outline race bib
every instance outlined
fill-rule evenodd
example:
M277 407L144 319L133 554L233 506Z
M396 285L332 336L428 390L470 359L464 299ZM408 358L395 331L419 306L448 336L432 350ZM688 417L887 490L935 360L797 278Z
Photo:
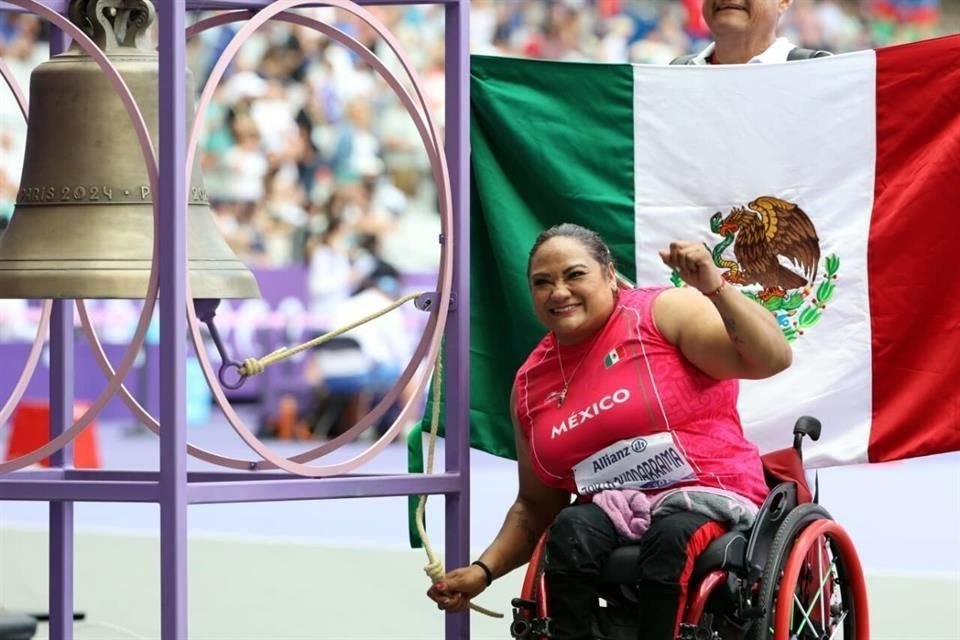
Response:
M678 483L696 480L697 476L675 441L671 432L662 432L648 436L622 440L607 447L576 464L573 468L575 482L579 495L587 495L609 489L629 488L646 490L661 489Z

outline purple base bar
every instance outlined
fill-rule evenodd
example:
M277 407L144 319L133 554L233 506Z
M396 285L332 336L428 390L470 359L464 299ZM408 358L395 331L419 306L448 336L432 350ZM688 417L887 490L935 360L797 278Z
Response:
M461 480L457 474L437 473L427 476L419 474L377 475L354 475L317 479L297 477L279 473L274 474L215 472L190 473L186 491L188 504L334 499L339 498L385 497L428 494L456 494L460 489ZM38 471L13 473L14 478L0 480L0 500L25 500L117 502L160 502L160 473L155 471L60 471L60 477Z
M27 469L0 475L0 500L44 500L50 505L50 638L73 640L74 501L159 503L161 550L161 640L187 640L187 506L195 504L443 494L446 498L446 567L452 568L469 563L469 229L469 0L358 0L364 5L444 4L446 13L446 147L454 208L453 243L443 249L454 252L454 294L459 310L452 310L446 333L447 436L444 474L355 474L317 479L298 477L279 472L187 472L185 392L186 207L184 167L186 135L184 69L186 12L192 10L262 9L271 0L156 0L159 28L160 56L159 83L160 109L159 138L170 143L159 146L158 232L159 288L165 293L159 312L161 338L159 375L160 419L160 471L80 470L69 468L69 446L52 455L50 469ZM51 434L60 434L72 424L74 384L72 301L62 299L54 304L50 337L51 368L50 381ZM470 640L469 616L465 613L446 615L445 627L447 640ZM40 0L44 6L64 15L68 0ZM51 42L51 54L64 50L65 40L55 29ZM0 0L0 12L23 10Z
M67 504L71 501L104 502L159 502L158 484L156 481L144 482L75 481L65 480L11 480L0 483L0 500L38 500L51 501L51 510L58 504ZM56 531L51 529L51 541Z
M191 483L188 490L190 504L290 500L306 500L336 498L356 498L376 496L399 496L442 493L454 494L459 490L460 478L452 474L433 474L428 477L411 474L356 478L349 476L319 479L273 480L240 480Z
M31 469L19 470L0 477L0 487L5 482L11 480L49 480L62 479L66 478L69 471L61 468Z

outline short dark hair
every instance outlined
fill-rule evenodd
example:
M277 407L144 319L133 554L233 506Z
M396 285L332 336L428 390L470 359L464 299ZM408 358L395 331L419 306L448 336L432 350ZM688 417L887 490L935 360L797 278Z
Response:
M604 269L613 264L611 251L604 242L599 234L592 230L573 223L563 223L551 227L545 230L538 235L529 253L527 271L529 278L533 258L538 249L547 241L556 237L565 237L574 239L580 242L588 252Z

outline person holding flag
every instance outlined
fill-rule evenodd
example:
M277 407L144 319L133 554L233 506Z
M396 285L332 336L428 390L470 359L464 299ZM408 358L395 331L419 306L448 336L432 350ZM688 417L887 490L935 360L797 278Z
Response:
M443 610L460 611L494 579L528 562L538 539L550 527L544 560L553 640L582 640L596 637L597 583L609 553L630 539L644 547L638 569L643 640L673 640L676 636L693 558L730 526L748 525L767 493L758 448L744 438L736 405L739 378L762 379L786 369L792 361L791 347L768 312L727 283L703 244L673 241L659 256L687 285L679 288L628 288L619 283L609 249L597 233L574 224L559 224L539 234L529 255L527 276L536 317L549 330L516 374L511 401L518 453L519 493L494 541L473 565L451 571L427 593ZM670 497L680 494L684 508L664 509Z
M831 55L825 51L798 48L784 37L777 37L777 27L780 18L790 5L792 0L703 0L702 13L714 41L699 53L681 56L673 60L671 64L705 65L712 64L737 64L783 62Z

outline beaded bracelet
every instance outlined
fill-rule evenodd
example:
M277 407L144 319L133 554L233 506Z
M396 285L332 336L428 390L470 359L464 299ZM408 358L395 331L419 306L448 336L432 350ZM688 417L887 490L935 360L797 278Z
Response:
M706 297L712 300L716 298L727 286L727 280L721 280L721 284L713 291L709 293L703 293Z

